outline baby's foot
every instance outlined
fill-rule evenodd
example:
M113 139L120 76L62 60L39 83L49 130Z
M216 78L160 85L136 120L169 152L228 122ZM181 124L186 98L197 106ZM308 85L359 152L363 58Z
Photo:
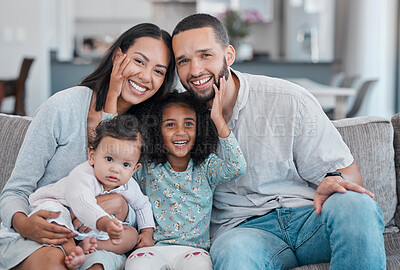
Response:
M97 246L97 239L92 237L86 237L86 238L82 240L79 244L79 245L82 249L85 255L86 254L92 253L96 250Z
M85 256L81 247L80 246L76 246L75 251L71 252L68 256L65 257L65 263L68 269L72 269L73 270L77 269L83 264L85 260Z

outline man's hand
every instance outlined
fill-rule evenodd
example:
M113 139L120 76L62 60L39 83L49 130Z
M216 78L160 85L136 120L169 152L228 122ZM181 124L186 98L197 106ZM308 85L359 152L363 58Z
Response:
M141 230L141 232L138 237L138 242L136 246L135 247L136 249L144 247L147 247L154 246L153 233L154 229L152 228L145 228Z
M53 212L44 210L40 210L28 217L24 214L20 212L16 213L13 217L13 227L22 237L27 238L42 244L56 245L60 245L66 243L68 239L72 238L76 236L76 234L72 232L67 228L63 226L54 223L50 223L45 220L58 217L61 214L58 212Z
M333 194L337 192L344 193L348 190L353 191L360 193L365 193L369 195L374 200L374 194L359 185L346 180L339 176L329 176L324 178L318 187L315 194L314 199L314 208L318 216L321 212L322 206L325 201Z

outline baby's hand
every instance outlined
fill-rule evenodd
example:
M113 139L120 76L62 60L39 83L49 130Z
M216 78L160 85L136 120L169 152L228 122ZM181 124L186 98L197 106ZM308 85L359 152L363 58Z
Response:
M112 243L116 245L121 243L124 229L123 231L123 226L119 221L118 219L114 218L112 219L110 219L106 226L106 231L108 234L110 238Z
M153 228L145 228L141 230L141 232L138 237L138 242L135 248L138 249L138 248L154 246L153 233Z

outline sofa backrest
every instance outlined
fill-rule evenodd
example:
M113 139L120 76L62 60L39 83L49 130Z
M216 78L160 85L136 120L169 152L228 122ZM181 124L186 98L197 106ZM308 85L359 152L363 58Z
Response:
M333 121L333 123L338 130L349 147L362 173L365 187L376 195L376 200L382 209L385 224L390 226L396 211L396 225L400 228L400 209L397 202L400 201L396 195L400 193L396 192L399 185L396 185L396 176L400 185L400 114L396 114L392 119L393 127L390 121L384 118L378 117L358 117ZM26 117L12 116L0 113L0 190L2 190L6 182L10 176L21 145L31 119Z
M394 162L393 133L393 128L390 121L382 117L364 116L365 117L348 118L332 122L341 134L345 142L349 147L352 154L360 170L363 177L364 187L375 194L375 199L381 207L385 224L386 226L390 225L394 225L393 220L397 205L396 179Z
M1 166L0 171L0 191L2 190L6 182L9 178L14 167L15 161L24 138L25 134L30 123L31 119L27 117L13 116L0 113L0 162Z

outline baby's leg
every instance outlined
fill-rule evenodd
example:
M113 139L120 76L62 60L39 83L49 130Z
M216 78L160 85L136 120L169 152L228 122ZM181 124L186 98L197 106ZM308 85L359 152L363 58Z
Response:
M69 239L67 243L63 244L62 247L66 253L65 259L65 263L68 269L77 269L82 265L85 260L85 255L81 247L80 246L76 246L74 239Z
M96 250L97 246L97 239L93 237L87 237L80 242L79 241L79 245L82 249L85 255L86 254L92 253Z
M105 250L108 251L113 252L117 254L122 254L127 252L133 249L136 245L138 241L138 233L136 229L130 226L124 225L123 226L124 230L123 234L122 241L121 243L116 245L111 242L111 239L105 240L97 240L97 249Z

